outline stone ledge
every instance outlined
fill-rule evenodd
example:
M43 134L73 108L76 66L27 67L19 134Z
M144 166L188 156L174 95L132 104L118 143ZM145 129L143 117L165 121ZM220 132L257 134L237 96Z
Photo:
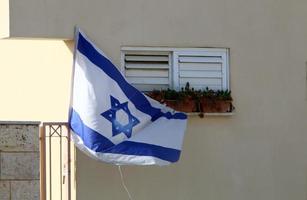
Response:
M11 153L1 152L0 157L0 165L1 169L0 172L0 176L1 180L12 179L39 179L39 153Z
M19 124L19 125L15 124L10 125L6 124L0 124L0 151L38 151L39 149L39 127L35 125L23 125Z
M0 181L0 200L10 200L10 182L8 181Z
M41 122L39 121L0 121L0 125L38 125L36 126L40 125Z
M39 181L11 181L11 200L39 200Z

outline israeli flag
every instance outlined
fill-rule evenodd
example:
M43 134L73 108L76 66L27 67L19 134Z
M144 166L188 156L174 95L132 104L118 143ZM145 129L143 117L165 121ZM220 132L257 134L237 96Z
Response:
M86 35L77 29L75 41L76 45L74 59L74 65L72 95L69 124L72 131L72 137L74 142L77 147L92 157L98 160L119 165L125 164L132 165L165 165L179 160L184 134L186 128L187 118L186 114L173 111L146 96L128 83L117 68L112 63L109 58L89 40Z

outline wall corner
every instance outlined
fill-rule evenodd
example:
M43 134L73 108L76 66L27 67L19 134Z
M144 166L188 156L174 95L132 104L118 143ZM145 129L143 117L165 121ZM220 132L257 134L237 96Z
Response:
M10 29L9 31L10 26L9 23L10 25L9 6L9 0L0 0L0 39L4 38L8 38L10 35Z

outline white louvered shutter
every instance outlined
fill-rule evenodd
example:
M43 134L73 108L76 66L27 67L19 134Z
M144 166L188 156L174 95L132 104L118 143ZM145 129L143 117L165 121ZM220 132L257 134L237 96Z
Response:
M174 70L176 74L174 80L174 84L177 90L185 86L188 81L191 87L193 87L196 89L204 89L207 87L211 89L216 90L225 89L223 90L229 89L228 78L228 69L227 49L219 51L196 51L184 52L180 51L174 53Z
M123 61L122 71L127 79L129 83L130 83L138 89L142 91L151 91L155 89L159 90L160 89L164 89L170 87L171 80L170 75L170 52L164 52L146 51L144 52L130 51L128 52L124 52L123 56L124 62Z

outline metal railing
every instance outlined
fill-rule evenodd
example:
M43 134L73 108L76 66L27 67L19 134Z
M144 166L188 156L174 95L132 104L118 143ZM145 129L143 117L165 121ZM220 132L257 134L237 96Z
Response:
M71 163L71 138L69 128L67 123L63 122L46 122L41 124L40 129L40 189L40 200L71 200Z

